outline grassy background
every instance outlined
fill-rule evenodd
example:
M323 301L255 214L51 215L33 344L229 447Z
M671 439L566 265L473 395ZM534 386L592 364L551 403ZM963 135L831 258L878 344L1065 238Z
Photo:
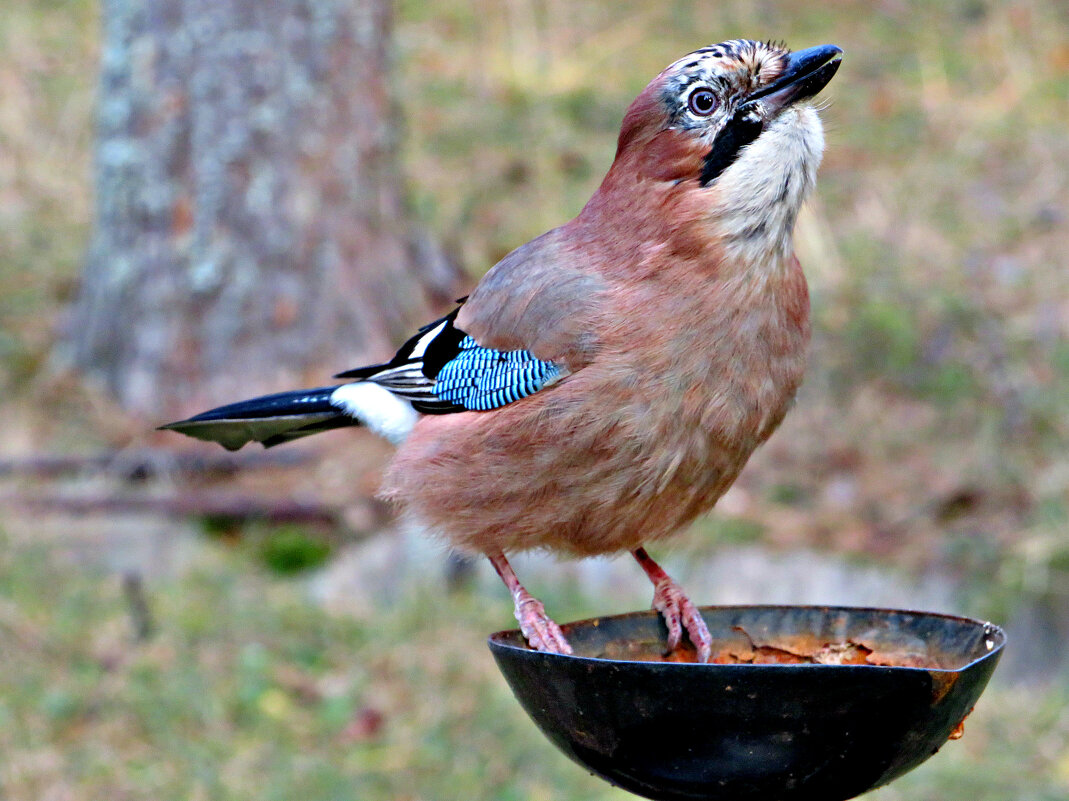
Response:
M57 557L55 550L7 541L0 569L0 755L0 784L6 799L299 799L548 801L631 798L586 774L558 753L520 711L481 643L487 632L509 625L507 607L496 587L446 594L437 580L406 587L396 601L367 616L330 615L311 603L302 584L257 568L247 549L212 544L181 579L154 584L151 600L159 630L150 642L135 646L118 580L89 575ZM1069 692L1064 682L1042 687L995 684L968 720L964 739L946 744L937 757L871 797L875 801L1062 801L1069 792ZM562 619L578 617L596 601L558 589L545 595Z
M1069 7L1050 0L920 2L619 2L399 0L397 33L397 95L413 209L476 275L516 245L576 214L610 163L621 113L635 93L665 64L697 46L737 35L784 38L797 47L832 41L847 51L825 114L829 145L817 195L798 225L798 250L811 281L815 330L811 369L797 407L722 504L723 512L683 537L679 549L695 558L724 540L828 549L862 562L937 571L963 581L961 611L1005 621L1025 606L1047 609L1063 635L1069 627L1069 176ZM83 567L57 536L7 524L0 548L0 796L9 799L171 798L546 799L623 797L556 755L514 704L481 644L484 633L510 624L505 594L476 588L448 596L436 576L362 616L332 616L310 601L306 581L278 573L304 552L292 533L203 542L191 566L150 585L157 636L134 646L117 578ZM87 451L140 441L105 402L47 368L53 331L76 282L91 218L90 149L98 31L96 2L7 0L0 15L0 399L2 452ZM946 746L937 759L872 798L989 801L1069 798L1069 685L1062 677L1040 686L995 685L970 720L965 739ZM563 582L541 592L561 620L601 611L597 599ZM1050 661L1067 650L1065 639L1050 640Z

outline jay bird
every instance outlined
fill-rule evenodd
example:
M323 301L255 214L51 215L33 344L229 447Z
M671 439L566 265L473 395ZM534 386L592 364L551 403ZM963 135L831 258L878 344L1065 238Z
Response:
M340 373L341 385L281 393L230 404L163 427L234 449L254 440L268 447L314 433L350 425L363 425L399 446L384 478L383 494L461 551L486 554L511 592L521 630L534 649L571 653L562 631L517 579L505 554L536 548L580 556L630 551L655 586L653 604L667 622L669 651L679 646L684 629L702 661L709 661L712 638L695 606L643 546L670 536L711 508L782 420L802 380L810 331L807 283L793 250L793 229L801 204L813 188L825 141L817 111L807 102L829 82L840 65L841 49L830 44L792 52L781 43L732 40L698 49L667 67L639 94L624 116L614 161L600 186L576 218L503 257L451 313L419 330L388 362Z

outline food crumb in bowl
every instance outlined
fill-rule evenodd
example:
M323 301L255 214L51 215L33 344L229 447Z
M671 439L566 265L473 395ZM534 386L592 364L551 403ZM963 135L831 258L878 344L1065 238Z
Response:
M740 627L733 627L742 637L714 641L710 662L714 664L787 664L866 665L942 669L937 659L911 648L904 648L872 641L868 637L864 643L853 640L824 641L811 635L788 635L768 637L757 640ZM603 644L600 652L588 655L611 660L671 663L697 663L697 653L690 641L685 641L673 652L665 653L663 641L643 640L615 640Z

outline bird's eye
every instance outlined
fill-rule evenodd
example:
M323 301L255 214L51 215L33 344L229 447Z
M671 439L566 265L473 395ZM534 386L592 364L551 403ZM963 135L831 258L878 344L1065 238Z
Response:
M698 88L689 95L688 100L688 107L691 112L698 116L708 116L713 113L717 107L718 103L717 97L711 89L705 88Z

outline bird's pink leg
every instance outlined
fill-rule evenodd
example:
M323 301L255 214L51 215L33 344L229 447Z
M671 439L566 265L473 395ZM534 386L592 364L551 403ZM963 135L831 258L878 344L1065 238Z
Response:
M522 585L502 552L486 554L511 593L514 601L516 618L519 623L520 629L530 645L536 650L562 654L572 654L572 649L558 625L546 614L543 604L532 596Z
M696 646L699 662L709 662L711 655L712 639L708 629L699 611L684 593L680 587L648 554L643 547L631 551L633 555L655 586L652 606L662 614L668 629L667 652L672 652L679 646L682 636L682 629L685 628L691 641Z

